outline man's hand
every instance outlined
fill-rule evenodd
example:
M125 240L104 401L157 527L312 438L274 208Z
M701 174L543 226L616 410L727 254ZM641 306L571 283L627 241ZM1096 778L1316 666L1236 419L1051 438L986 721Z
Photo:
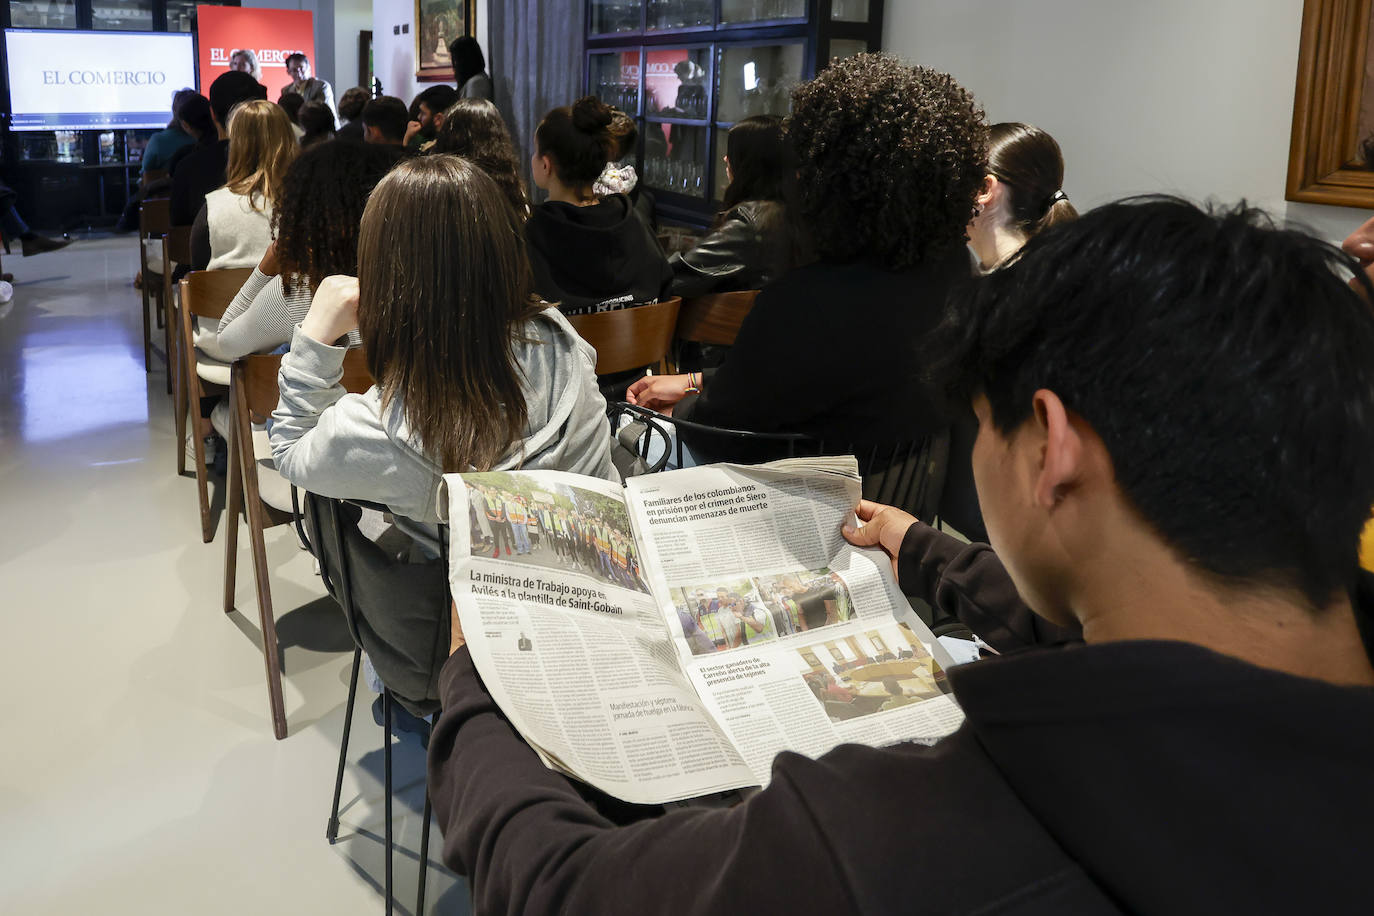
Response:
M325 278L316 290L306 317L302 322L301 329L306 335L321 343L331 345L357 327L357 308L359 292L358 280L353 277L334 275Z
M450 656L460 648L465 645L465 638L463 633L459 616L456 607L456 603L451 600L451 629Z
M422 129L421 121L416 120L410 120L407 125L404 137L404 145L408 147L413 139Z
M666 413L685 396L688 383L688 375L658 375L644 377L631 385L626 392L626 400L631 404Z
M847 525L842 529L843 536L852 544L859 547L881 546L890 556L895 576L898 569L897 557L902 543L910 527L918 521L915 517L897 508L862 499L855 513L864 525L858 529Z

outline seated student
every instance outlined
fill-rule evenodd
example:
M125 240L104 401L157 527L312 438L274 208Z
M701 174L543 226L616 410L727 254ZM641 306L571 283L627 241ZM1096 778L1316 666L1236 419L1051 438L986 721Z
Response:
M362 499L387 505L412 535L433 538L438 490L443 472L513 468L562 470L615 480L603 401L595 386L594 354L556 310L542 307L533 299L519 222L494 182L472 163L440 154L398 164L375 188L363 213L358 244L358 278L325 277L281 364L281 398L270 434L277 468L290 483L324 496ZM345 394L337 384L345 349L333 344L356 327L360 333L375 386L363 394Z
M1374 750L1374 579L1356 568L1357 539L1374 496L1374 316L1336 273L1354 266L1328 246L1243 209L1209 215L1179 200L1147 200L1108 205L1031 240L1018 258L988 278L957 316L961 333L949 358L981 421L975 468L993 546L961 543L892 508L863 503L850 541L888 551L904 584L955 612L1003 654L948 672L967 721L937 745L841 746L816 760L780 753L768 787L735 808L682 810L622 827L601 817L518 737L483 688L454 620L454 652L442 673L443 713L429 747L429 781L448 865L469 875L475 912L578 913L910 912L914 886L930 913L1363 913ZM1275 828L1274 797L1299 792ZM1071 649L1029 648L1058 637L1085 641ZM870 349L853 371L886 357Z
M1019 122L1002 122L989 127L987 176L975 199L974 217L968 224L969 246L984 271L995 269L1022 247L1029 238L1050 226L1076 218L1078 213L1063 192L1064 164L1060 147L1051 135L1035 126Z
M633 117L618 109L612 109L614 119L611 128L611 133L618 138L617 148L593 186L593 192L598 198L616 194L624 194L630 198L636 212L652 231L657 232L656 197L643 186L632 163L638 144L638 130Z
M280 202L275 212L274 229L276 237L219 322L217 335L201 345L211 357L227 362L252 353L270 352L290 343L292 333L308 313L314 286L327 275L356 275L359 222L372 189L401 157L394 148L377 145L326 143L303 152L289 167L282 184ZM348 347L361 344L356 331L349 334Z
M290 119L291 128L298 140L304 136L304 130L299 123L299 113L305 102L304 98L298 93L290 91L284 91L280 96L277 103Z
M341 123L336 132L336 138L362 142L364 138L364 128L361 118L362 110L370 99L369 91L361 87L352 87L344 92L338 103L338 115Z
M795 204L796 155L784 133L781 119L775 116L754 116L734 124L727 136L726 172L730 180L723 197L723 207L711 232L689 251L675 254L669 260L675 274L670 291L674 296L691 297L715 292L760 289L796 264L800 246L792 210Z
M408 120L408 113L404 104L399 98L384 96L367 102L362 111L361 117L364 127L364 138L366 142L403 147Z
M525 227L537 293L567 314L583 314L656 302L665 295L672 275L667 260L646 225L635 214L630 200L621 194L597 198L592 187L619 146L619 138L613 131L615 111L590 95L569 106L552 109L535 129L535 152L530 161L535 184L549 193L548 201L535 207Z
M316 101L303 103L297 115L297 126L302 130L299 138L302 149L333 139L336 134L334 113L324 103Z
M495 181L522 220L528 216L529 207L512 140L503 118L493 103L486 99L458 99L443 114L431 152L459 155L473 162Z
M446 110L459 100L459 94L453 87L441 84L429 88L418 94L411 105L404 141L407 148L416 153L428 151L434 144L435 137L444 120Z
M644 377L627 390L628 401L656 409L675 408L673 415L718 427L807 434L834 443L890 444L937 432L946 425L944 397L930 390L922 377L921 342L942 319L948 292L970 276L964 229L985 172L983 114L971 96L946 74L905 64L887 55L863 54L835 62L795 92L787 133L798 155L798 215L813 244L818 261L791 271L762 291L722 365L701 374ZM756 460L761 456L718 438L698 441L686 438L697 458ZM885 355L862 372L848 370L853 354L870 352L879 340ZM679 405L692 388L701 394Z
M193 223L208 193L225 184L229 144L227 126L231 110L241 102L256 99L266 99L267 89L245 72L231 71L219 75L211 84L208 95L214 132L199 138L196 147L175 165L172 174L173 181L170 204L171 223L176 226L188 226Z
M987 175L975 201L975 215L968 225L969 247L983 272L993 270L1019 250L1031 236L1048 227L1077 217L1077 212L1063 191L1064 164L1059 145L1047 132L1019 121L994 124L989 130ZM987 536L977 506L971 471L971 452L978 424L969 410L956 412L951 424L950 456L939 508L940 517L971 540L986 540Z
M248 268L258 263L270 244L273 210L287 169L300 150L282 107L263 100L251 100L238 106L231 117L229 127L229 155L224 186L206 195L205 203L192 228L191 239L192 262L198 269Z

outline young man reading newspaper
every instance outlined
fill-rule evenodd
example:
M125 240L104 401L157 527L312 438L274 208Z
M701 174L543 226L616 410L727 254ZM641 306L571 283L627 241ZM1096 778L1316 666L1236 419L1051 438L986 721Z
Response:
M1367 913L1367 867L1374 813L1374 673L1369 652L1374 583L1356 568L1357 537L1374 500L1374 316L1345 283L1352 264L1332 249L1241 210L1210 215L1175 200L1112 204L1032 239L1017 262L987 277L960 312L955 364L981 424L973 465L992 547L962 544L889 507L863 504L851 540L888 551L906 588L957 614L1003 654L950 673L967 722L936 746L840 747L817 760L781 753L768 788L730 810L681 810L627 826L613 826L520 740L482 689L454 621L455 651L443 674L445 709L430 746L430 780L449 864L472 876L477 913L713 914L840 913Z

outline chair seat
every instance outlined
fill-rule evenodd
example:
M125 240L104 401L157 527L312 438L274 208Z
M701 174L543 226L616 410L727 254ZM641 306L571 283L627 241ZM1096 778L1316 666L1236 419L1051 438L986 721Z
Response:
M197 351L196 358L196 373L199 378L207 382L227 387L230 383L230 364L206 356Z
M277 510L288 513L292 511L291 484L276 470L272 455L272 451L266 429L254 428L252 434L253 447L257 468L259 494L263 501Z

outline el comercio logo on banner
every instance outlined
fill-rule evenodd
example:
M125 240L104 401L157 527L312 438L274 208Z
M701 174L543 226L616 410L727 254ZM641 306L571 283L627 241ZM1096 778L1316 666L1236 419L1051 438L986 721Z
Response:
M199 5L197 9L198 65L200 84L203 92L218 76L229 70L233 51L241 49L253 50L264 73L262 79L272 95L290 80L285 70L285 60L292 53L303 53L314 62L315 48L312 12L306 11Z

